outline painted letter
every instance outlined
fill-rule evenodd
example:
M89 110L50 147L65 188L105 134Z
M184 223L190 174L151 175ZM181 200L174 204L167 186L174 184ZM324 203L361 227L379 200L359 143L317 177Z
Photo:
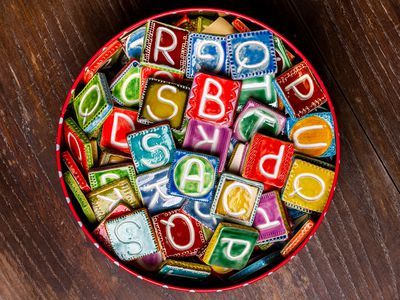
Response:
M265 155L260 159L259 163L259 167L261 172L264 176L268 178L275 179L278 177L279 170L281 165L285 146L281 144L278 155L273 154L269 154ZM274 171L272 174L265 171L263 165L266 160L274 160L276 161L274 169Z

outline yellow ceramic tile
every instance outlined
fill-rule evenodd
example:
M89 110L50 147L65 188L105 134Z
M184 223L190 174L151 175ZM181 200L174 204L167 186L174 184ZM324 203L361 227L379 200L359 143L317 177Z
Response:
M184 113L186 108L186 104L189 92L189 88L185 86L163 81L157 79L149 78L145 89L140 110L139 122L149 124L164 121L168 121L173 129L180 129L184 118Z
M307 212L311 211L318 212L322 212L327 202L332 185L335 173L332 171L327 169L299 159L294 159L290 173L283 192L282 199L290 207L296 208Z

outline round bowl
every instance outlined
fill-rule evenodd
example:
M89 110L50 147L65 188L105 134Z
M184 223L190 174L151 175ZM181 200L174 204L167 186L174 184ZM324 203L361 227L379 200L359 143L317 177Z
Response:
M320 225L327 212L336 187L338 175L340 159L340 143L338 127L336 117L332 103L328 93L318 74L304 55L289 41L282 35L263 23L252 18L238 13L219 9L201 8L189 8L165 12L140 21L134 24L118 34L97 51L87 63L78 76L69 91L62 109L59 121L56 144L56 156L58 173L62 189L67 203L74 217L83 231L96 248L120 268L136 277L140 279L164 288L190 292L218 292L230 290L246 286L270 275L282 267L297 255L312 237ZM206 287L196 287L196 282L185 285L180 285L168 284L145 274L131 266L121 262L113 255L100 245L92 235L78 213L74 203L70 197L65 184L62 171L62 166L61 153L64 148L63 136L62 132L65 114L71 97L78 86L83 84L85 71L108 46L126 33L145 24L149 20L164 20L170 17L176 17L185 14L193 14L197 15L202 14L215 15L225 15L237 17L256 28L268 30L283 40L287 48L307 64L318 82L327 98L327 105L332 115L334 124L334 129L336 141L336 155L333 162L335 166L335 174L332 186L326 206L316 221L312 230L299 246L291 254L284 258L272 268L268 269L264 272L239 283L227 283L211 285Z

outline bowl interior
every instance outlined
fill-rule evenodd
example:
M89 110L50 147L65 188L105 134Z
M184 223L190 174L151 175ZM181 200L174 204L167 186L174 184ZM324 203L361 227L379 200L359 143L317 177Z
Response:
M68 204L75 218L95 247L121 268L139 278L166 288L171 288L180 290L191 291L209 292L226 290L248 285L249 284L271 274L285 264L304 247L318 227L326 213L333 195L334 188L336 184L339 162L339 139L335 114L328 94L318 75L304 56L288 41L278 33L265 25L248 17L236 13L210 9L189 9L164 13L139 22L126 29L111 40L95 54L82 71L75 81L71 90L69 93L63 108L60 120L57 139L57 160L61 184ZM306 61L323 90L329 100L322 107L331 112L334 120L335 133L336 137L336 156L329 160L330 163L335 165L335 177L334 181L327 204L324 210L316 221L316 225L309 235L295 251L290 255L268 268L254 274L249 278L243 281L232 283L222 280L214 280L203 283L193 280L163 280L153 275L145 273L133 265L125 264L117 259L114 255L101 246L91 234L93 228L88 224L73 200L73 196L69 194L62 176L64 168L61 162L60 153L66 149L63 139L62 129L63 121L68 115L67 108L71 98L71 95L76 94L84 87L83 76L85 68L91 64L102 52L109 44L118 39L125 34L144 25L150 19L170 24L177 21L185 15L190 17L205 16L215 20L218 16L222 16L230 22L239 17L252 30L268 29L281 38L285 43L286 48L296 56L294 64L302 61Z

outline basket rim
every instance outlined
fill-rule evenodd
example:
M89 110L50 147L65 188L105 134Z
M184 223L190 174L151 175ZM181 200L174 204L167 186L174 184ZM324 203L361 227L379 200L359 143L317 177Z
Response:
M189 292L193 292L207 293L227 291L247 286L269 276L292 260L304 247L313 236L319 227L327 212L331 203L336 187L339 173L340 157L340 138L338 125L335 111L330 97L320 77L314 68L305 56L288 40L278 32L265 24L253 18L243 14L228 10L216 8L195 7L172 10L156 14L137 22L120 32L112 38L95 53L81 70L68 93L66 99L62 108L58 126L56 141L56 160L59 180L67 203L74 217L78 224L90 241L99 251L120 268L139 279L167 289ZM123 35L151 20L157 19L171 15L178 14L190 13L193 12L205 12L227 14L250 22L270 31L275 35L282 39L289 48L293 51L308 65L327 98L327 102L333 119L336 143L336 150L335 173L328 200L324 209L312 230L299 246L289 255L273 268L253 278L248 279L244 282L237 284L233 284L226 287L214 288L202 288L192 289L163 283L141 274L129 268L106 251L93 237L81 220L70 200L64 180L62 171L61 148L64 118L71 96L78 84L82 81L85 70L102 52L104 48L108 46Z

